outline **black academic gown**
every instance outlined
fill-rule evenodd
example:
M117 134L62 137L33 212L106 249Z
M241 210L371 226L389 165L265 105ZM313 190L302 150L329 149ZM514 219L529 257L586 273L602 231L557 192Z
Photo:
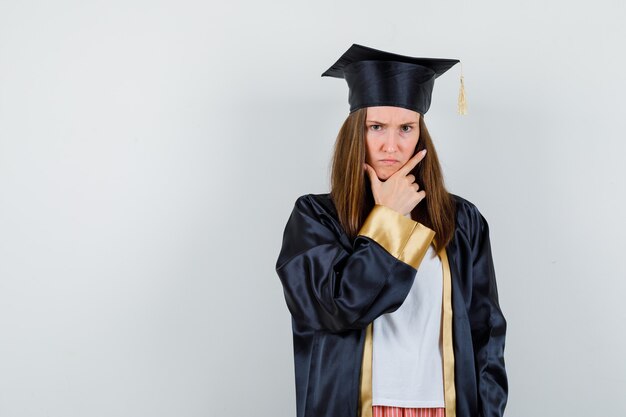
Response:
M297 417L356 417L360 415L360 381L366 327L382 314L393 312L400 307L410 290L423 255L434 234L430 229L382 206L376 206L357 237L352 242L346 235L338 220L335 208L329 194L308 194L298 198L285 228L282 247L276 265L276 270L283 286L286 303L292 317ZM506 321L499 306L495 274L491 253L488 224L474 204L451 193L456 202L456 226L453 239L446 249L451 279L452 331L455 415L446 417L502 417L506 405L508 390L504 359ZM378 230L371 223L382 225Z

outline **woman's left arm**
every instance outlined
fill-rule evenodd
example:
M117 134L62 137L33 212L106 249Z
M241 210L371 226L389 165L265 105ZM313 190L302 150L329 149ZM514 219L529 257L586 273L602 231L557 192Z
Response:
M469 317L472 333L476 372L478 381L478 398L481 417L499 417L503 415L507 400L508 392L508 384L504 359L505 337L507 324L499 304L497 286L489 236L489 227L485 218L476 209L475 226L472 241L473 264L472 269L473 280L472 299L470 306Z

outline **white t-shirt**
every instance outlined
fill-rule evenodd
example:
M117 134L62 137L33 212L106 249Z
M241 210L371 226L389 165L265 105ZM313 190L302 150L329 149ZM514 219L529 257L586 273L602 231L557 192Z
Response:
M441 334L443 279L442 264L431 243L418 269L414 283L406 299L396 311L382 315L373 321L372 384L373 405L384 405L402 407L444 407L443 370Z

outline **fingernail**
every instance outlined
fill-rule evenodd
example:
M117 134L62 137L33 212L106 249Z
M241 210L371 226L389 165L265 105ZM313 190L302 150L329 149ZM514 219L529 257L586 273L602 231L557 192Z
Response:
M421 151L423 152L421 153L426 154L427 150L428 149L425 149Z

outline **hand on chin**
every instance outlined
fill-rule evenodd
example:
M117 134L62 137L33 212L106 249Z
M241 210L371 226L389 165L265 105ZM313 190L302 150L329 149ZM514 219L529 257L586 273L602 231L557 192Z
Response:
M380 168L376 170L376 174L380 181L384 181L383 182L393 175L397 170L398 169Z

